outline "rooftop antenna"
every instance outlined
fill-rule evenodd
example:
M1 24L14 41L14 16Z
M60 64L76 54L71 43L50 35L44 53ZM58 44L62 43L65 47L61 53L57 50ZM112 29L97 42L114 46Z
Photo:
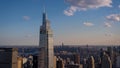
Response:
M43 12L45 15L45 19L47 19L47 15L46 11L45 0L43 0Z
M44 0L43 1L43 11L45 14L45 7Z
M43 12L46 13L45 2L45 0L43 0Z

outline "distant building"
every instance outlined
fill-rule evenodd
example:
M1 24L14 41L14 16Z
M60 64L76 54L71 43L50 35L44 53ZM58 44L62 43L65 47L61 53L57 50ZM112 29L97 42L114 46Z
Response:
M75 60L73 60L75 64L80 64L80 56L77 52L76 55L75 53L73 59Z
M17 68L18 67L17 64L18 64L17 60L18 52L16 48L0 48L0 68Z
M114 63L114 55L113 48L111 47L107 47L108 54L111 60L112 64Z
M27 62L23 65L23 68L33 68L32 60L29 60L28 58Z
M88 64L87 63L87 59L85 57L83 60L83 68L87 68Z
M68 64L68 66L67 64L65 68L82 68L84 67L80 64Z
M102 47L100 50L100 55L101 59L102 59L104 51Z
M23 58L22 57L18 57L18 68L23 68Z
M38 68L38 56L33 56L33 68Z
M56 64L56 68L64 68L64 64L63 60L59 57L58 56Z
M120 68L120 56L117 56L116 61L116 68Z
M102 57L101 68L112 68L112 64L109 56L104 52Z
M25 57L23 57L23 68L27 68L27 63L28 59Z
M88 58L88 68L95 68L95 61L93 56L92 56Z
M31 55L29 55L28 60L28 68L33 68L33 56Z
M66 64L70 64L71 61L70 58L67 58L66 60Z
M97 57L97 61L95 63L95 68L101 68L101 58L99 57Z

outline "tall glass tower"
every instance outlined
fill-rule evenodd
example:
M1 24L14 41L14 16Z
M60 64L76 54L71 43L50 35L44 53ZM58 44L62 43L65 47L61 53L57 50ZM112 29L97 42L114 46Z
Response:
M42 26L40 28L40 32L39 45L40 48L38 49L40 49L39 52L38 64L38 68L54 68L54 64L53 61L54 63L53 59L54 61L53 57L54 59L53 45L53 35L52 31L50 27L50 23L48 19L47 20L47 15L45 11L43 13L43 19Z

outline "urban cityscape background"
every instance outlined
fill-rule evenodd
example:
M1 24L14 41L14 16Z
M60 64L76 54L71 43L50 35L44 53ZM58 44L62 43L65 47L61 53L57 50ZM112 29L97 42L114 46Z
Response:
M62 44L58 46L54 46L54 59L55 63L54 68L120 68L120 46L94 46L90 45L92 46L87 45L79 46L81 45L75 46L77 45L66 45ZM4 63L11 63L11 64L7 64L3 67L2 67L0 63L0 65L1 68L17 68L17 66L15 67L9 67L14 64L10 61L13 60L16 61L16 65L18 65L18 68L38 68L38 61L39 47L29 46L30 47L26 46L27 47L23 46L10 46L10 47L8 46L4 47L6 46L1 46L0 51L0 58L2 57L2 59L0 59L0 62L1 63L1 61L4 61ZM12 48L18 48L15 52L15 49L10 49ZM6 50L6 52L2 52L2 50ZM11 59L10 55L11 57L12 55L13 59ZM11 52L15 54L10 54ZM111 67L109 66L112 65ZM9 58L9 62L8 60ZM103 54L104 53L106 54Z

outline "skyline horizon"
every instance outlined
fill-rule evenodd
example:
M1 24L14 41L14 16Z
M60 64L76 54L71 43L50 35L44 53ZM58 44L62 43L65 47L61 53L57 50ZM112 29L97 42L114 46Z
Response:
M93 46L106 46L104 47L109 46L114 46L112 47L116 46L120 46L120 45L101 45L97 44L99 45L92 44L94 45L89 44L91 45L87 44L67 44L63 45L64 46L90 46L88 47ZM10 47L8 46L12 47L16 46L17 47L25 47L23 46L28 47L26 46L30 47L28 46L33 47L39 47L39 45L0 45L0 47L5 47L3 46L7 47L6 46ZM62 45L63 44L60 44L56 45L52 45L55 46L62 46Z
M120 1L109 0L101 1L100 3L95 1L94 3L93 1L95 0L90 0L91 2L90 2L86 0L81 0L85 2L83 3L80 2L82 1L74 0L66 0L58 1L53 0L53 2L46 0L45 0L46 10L48 18L51 22L51 26L53 30L54 40L54 45L59 45L63 43L67 44L67 45L71 44L72 45L114 45L120 45L120 26L119 28L120 22ZM42 24L42 20L43 6L43 1L39 0L29 0L23 1L25 0L17 1L12 1L6 0L8 1L1 1L0 3L0 7L2 11L0 11L1 16L0 17L0 45L38 45L39 43L39 33L40 25ZM96 0L98 1L100 0Z

